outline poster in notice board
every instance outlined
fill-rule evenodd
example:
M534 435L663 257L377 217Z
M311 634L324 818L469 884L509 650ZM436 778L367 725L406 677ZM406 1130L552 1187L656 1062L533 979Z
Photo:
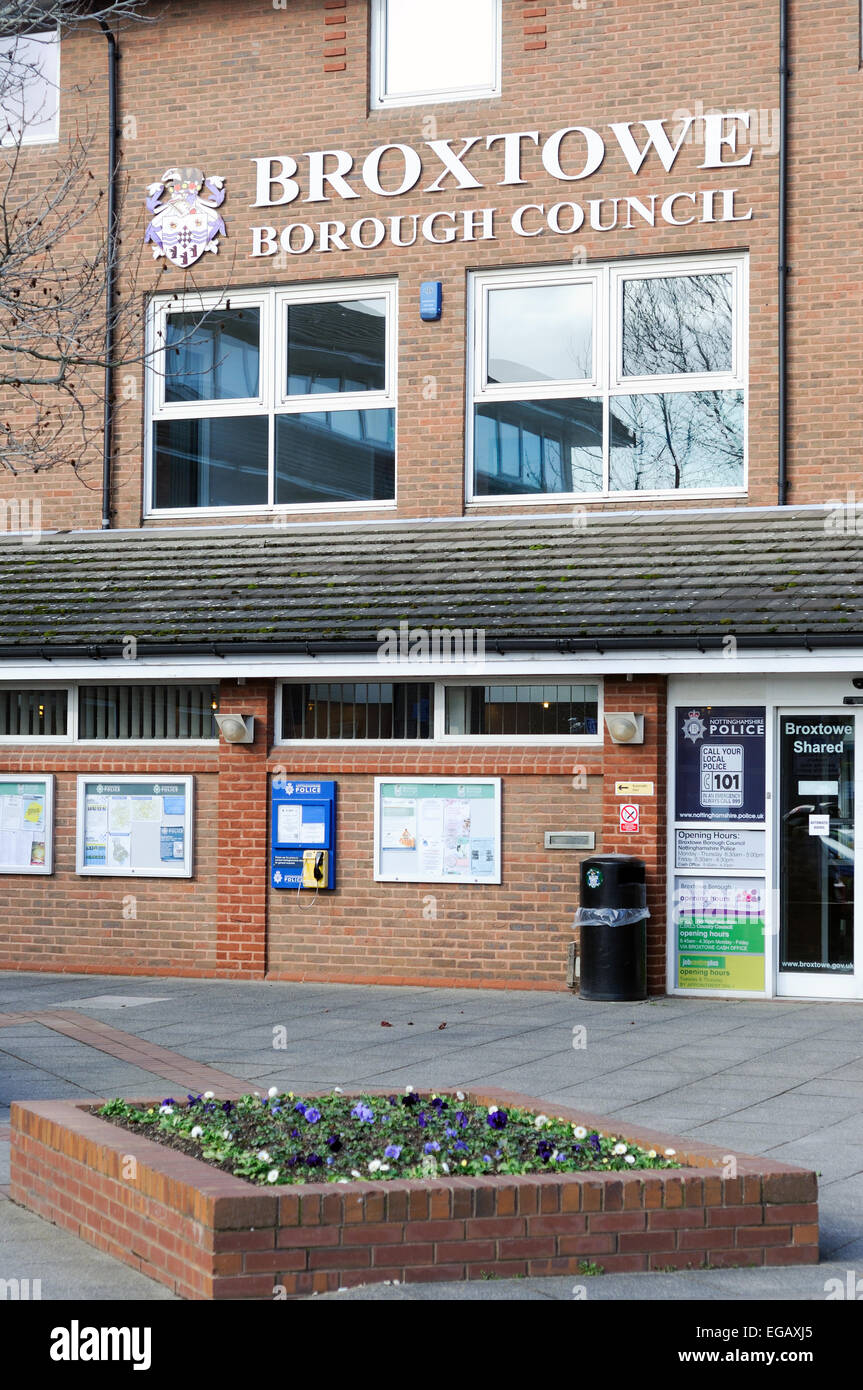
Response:
M765 823L765 766L766 732L765 707L702 706L696 707L678 707L675 712L676 753L675 820L688 822Z
M0 873L17 874L50 874L53 869L53 816L54 774L29 776L25 779L14 779L5 774L0 774Z
M192 877L193 799L193 777L153 778L109 776L82 776L78 777L77 870L79 874L154 877Z
M501 783L499 778L475 778L461 781L430 777L398 782L383 778L375 778L375 876L376 881L491 884L501 883Z

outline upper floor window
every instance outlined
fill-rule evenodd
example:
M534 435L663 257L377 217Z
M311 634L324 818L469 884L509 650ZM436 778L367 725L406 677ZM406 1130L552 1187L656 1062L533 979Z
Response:
M153 309L150 384L150 507L156 510L220 509L234 510L272 506L370 504L391 501L395 496L396 285L370 282L357 285L235 292L227 299L200 294L156 301Z
M746 259L722 256L684 262L677 260L516 272L482 272L474 277L469 496L475 499L611 494L741 491L745 487Z
M47 143L58 140L59 108L59 64L60 44L58 30L0 36L0 145Z
M378 108L432 102L469 100L500 95L501 85L501 0L408 0L372 0L371 106Z

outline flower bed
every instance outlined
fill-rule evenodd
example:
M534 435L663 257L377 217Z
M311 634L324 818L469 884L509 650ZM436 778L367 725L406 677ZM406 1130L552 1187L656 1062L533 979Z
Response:
M546 1172L626 1171L678 1167L673 1149L646 1149L618 1136L520 1107L484 1106L467 1100L463 1091L451 1096L419 1093L408 1085L403 1095L345 1097L339 1088L327 1096L301 1099L272 1087L266 1097L256 1093L233 1100L220 1100L211 1092L188 1095L183 1103L172 1097L145 1108L117 1098L95 1111L100 1116L260 1185L424 1178Z
M812 1171L627 1125L626 1146L674 1159L679 1167L653 1162L642 1169L612 1152L608 1165L563 1172L552 1161L528 1172L437 1173L431 1180L376 1170L370 1180L298 1182L259 1181L259 1171L241 1178L182 1149L189 1141L155 1142L146 1136L154 1127L121 1128L93 1112L96 1102L38 1101L12 1103L11 1198L193 1300L295 1297L354 1284L388 1281L422 1282L525 1275L578 1274L586 1260L608 1272L818 1262L817 1181ZM505 1135L516 1111L533 1114L535 1148L540 1107L527 1096L484 1090L460 1101L458 1093L439 1093L453 1113L508 1116L502 1130L481 1119L487 1134ZM554 1121L598 1135L600 1146L619 1129L613 1122L555 1105ZM359 1119L370 1135L389 1103L386 1096L350 1097L349 1110L363 1103L375 1112L375 1124ZM303 1103L321 1111L322 1120L304 1122L316 1131L325 1116L318 1098ZM160 1101L148 1099L133 1108L158 1112Z

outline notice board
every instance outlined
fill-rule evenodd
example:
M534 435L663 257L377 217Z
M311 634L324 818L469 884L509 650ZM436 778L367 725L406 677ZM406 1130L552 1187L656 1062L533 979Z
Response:
M29 776L21 781L0 773L0 873L21 874L51 874L53 867L53 819L54 775Z
M192 877L193 800L194 780L191 776L175 778L143 778L139 776L109 776L78 776L78 790L76 867L79 874L161 877Z
M435 882L490 884L501 883L501 778L475 778L451 781L438 777L421 777L402 782L380 777L375 779L375 876L376 881Z

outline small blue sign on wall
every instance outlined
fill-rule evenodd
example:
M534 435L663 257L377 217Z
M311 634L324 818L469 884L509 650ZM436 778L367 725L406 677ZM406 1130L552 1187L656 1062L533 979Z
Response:
M335 886L336 783L332 781L313 781L287 778L273 781L271 795L271 885L277 889L297 889L302 885L304 851L325 852L327 860L326 883L321 885L321 891L332 891Z
M420 309L421 319L425 321L436 321L441 318L442 306L442 282L427 281L421 283L420 296Z

